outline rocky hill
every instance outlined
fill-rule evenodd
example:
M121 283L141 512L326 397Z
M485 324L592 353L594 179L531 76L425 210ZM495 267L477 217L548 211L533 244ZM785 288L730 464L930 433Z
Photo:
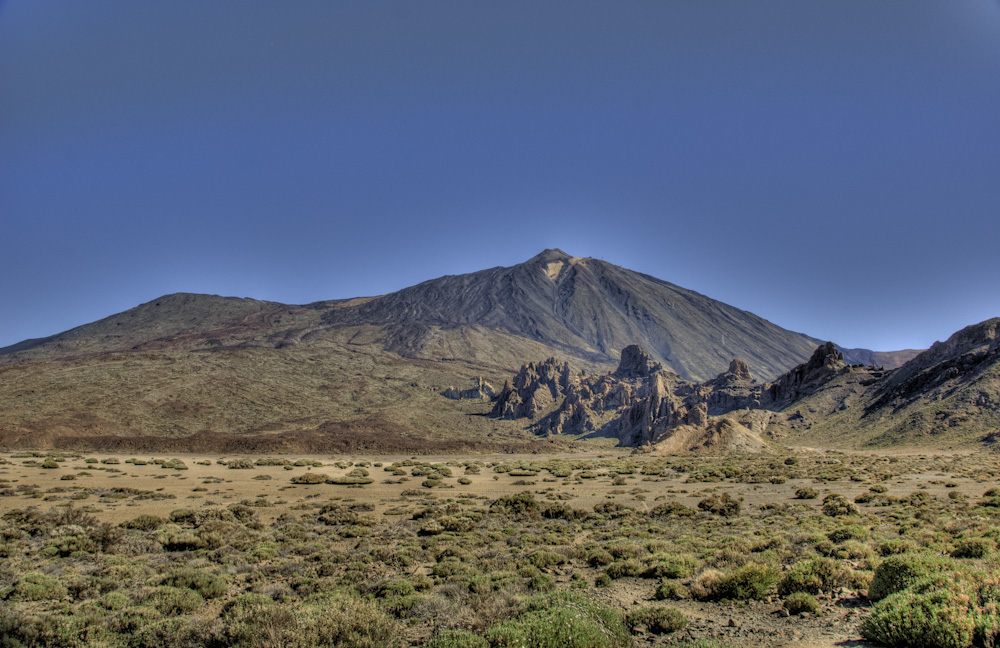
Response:
M765 451L773 441L847 447L906 446L962 447L1000 443L1000 318L966 328L895 370L846 362L844 355L832 342L820 345L809 359L771 382L756 382L744 360L734 359L726 371L705 382L691 382L653 362L644 350L634 345L623 350L617 370L598 375L575 375L554 359L525 365L500 393L490 415L502 419L524 419L525 428L539 435L603 436L616 438L619 444L657 452L702 451L706 452Z

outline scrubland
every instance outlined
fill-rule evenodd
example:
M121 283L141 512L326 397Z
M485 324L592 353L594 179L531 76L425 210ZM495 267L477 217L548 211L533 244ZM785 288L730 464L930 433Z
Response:
M0 455L0 646L327 646L362 647L429 646L434 648L680 646L710 647L875 645L956 647L1000 645L1000 464L994 454L872 455L814 452L762 457L643 457L604 451L604 455L431 457L123 456L24 453Z

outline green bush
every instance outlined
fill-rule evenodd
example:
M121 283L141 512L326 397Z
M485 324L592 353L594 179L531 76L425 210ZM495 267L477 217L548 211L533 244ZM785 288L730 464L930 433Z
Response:
M732 573L723 575L715 584L709 598L717 600L760 600L764 597L777 580L779 571L773 566L755 563L750 563L738 569Z
M638 576L642 571L642 564L633 559L629 559L613 562L606 568L605 573L612 579L617 579Z
M514 619L497 624L487 630L486 638L494 648L513 646L520 648L614 648L631 645L631 638L621 619L620 615L585 598L569 594L558 594L537 598L528 603L526 612Z
M809 487L804 487L796 490L794 498L797 499L801 499L805 500L810 499L814 499L818 497L819 493L817 490Z
M560 554L546 549L539 549L530 554L527 558L528 562L540 568L545 568L558 565L562 565L566 562L566 558Z
M279 606L269 597L258 594L243 594L232 599L224 605L220 617L222 627L219 644L234 648L256 648L261 645L261 638L266 637L272 641L274 645L283 645L294 646L292 639L297 628L297 622L290 606Z
M878 552L882 557L917 551L918 547L913 541L905 539L891 539L881 542L877 547Z
M40 614L22 611L17 609L7 609L0 607L0 645L4 648L18 648L27 647L109 645L111 637L107 631L92 618L84 618L78 615L48 614Z
M816 614L819 610L819 603L813 595L801 591L793 593L786 598L782 606L792 615L807 613Z
M190 613L200 607L205 599L196 591L184 587L160 586L149 591L141 598L141 604L149 606L166 616Z
M734 517L739 515L741 507L740 501L731 497L728 493L724 492L720 494L715 494L705 499L698 502L698 508L705 511L724 517Z
M871 614L861 623L860 632L865 638L893 648L967 648L972 646L976 627L967 595L946 589L937 589L919 594L910 588L886 596L872 607Z
M614 562L614 557L607 551L603 549L598 549L590 553L587 560L591 567L597 567L609 565Z
M160 584L175 587L192 589L207 599L218 598L226 594L228 587L224 578L212 573L192 568L181 568L166 575L162 578Z
M987 538L971 538L957 541L950 555L955 558L962 558L973 559L984 558L996 549L996 544L994 540Z
M676 580L664 579L659 585L654 593L654 600L681 600L690 598L690 593L686 587L680 582Z
M679 517L690 517L696 514L694 510L677 502L670 502L656 506L648 513L652 517L666 518Z
M61 599L67 595L67 588L56 578L40 572L29 572L20 577L14 585L0 591L0 598L24 601L36 601Z
M918 581L947 568L948 564L942 557L924 554L891 555L881 562L875 570L872 582L869 587L868 595L871 600L878 601L892 594L902 591Z
M833 542L839 544L849 540L865 538L869 535L869 530L861 525L852 524L843 526L828 533L828 538Z
M144 531L154 530L164 524L164 520L158 516L149 514L142 514L131 520L126 521L121 524L122 527Z
M839 517L858 513L857 507L842 495L834 493L825 497L823 501L822 510L823 514L830 517Z
M349 595L331 594L313 599L293 610L293 614L299 621L302 640L299 645L318 648L396 648L399 642L399 630L392 618L377 609L372 601L364 601Z
M490 511L506 512L511 515L520 516L530 516L537 515L540 508L539 504L530 493L520 493L515 495L496 499L490 505Z
M490 648L490 644L483 636L464 630L449 630L432 638L424 644L425 648Z
M806 559L793 564L789 570L783 574L778 584L778 594L783 597L796 593L816 594L822 591L830 591L845 584L847 577L846 569L837 561L824 557Z
M642 574L645 578L667 578L674 579L690 577L700 562L694 554L654 554L648 561L648 566Z
M688 623L687 617L677 609L669 607L645 606L629 612L625 618L626 625L633 630L640 626L645 626L648 632L655 634L668 634L684 628Z
M158 620L139 626L134 634L129 635L125 641L128 646L136 648L174 648L178 646L203 646L207 644L210 638L207 626L194 619L181 617L172 617Z

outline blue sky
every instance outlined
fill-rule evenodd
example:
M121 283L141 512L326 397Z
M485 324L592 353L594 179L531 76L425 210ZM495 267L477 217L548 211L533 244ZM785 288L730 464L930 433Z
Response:
M923 0L557 2L269 1L0 0L0 346L59 332L179 290L293 302L386 293L434 277L521 262L549 246L639 270L756 313L785 327L849 346L882 350L927 346L964 326L1000 314L997 244L1000 238L1000 7L996 0Z

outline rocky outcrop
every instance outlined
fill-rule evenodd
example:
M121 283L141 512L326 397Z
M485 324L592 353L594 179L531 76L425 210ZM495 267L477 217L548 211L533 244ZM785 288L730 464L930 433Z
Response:
M810 395L823 385L839 374L851 370L851 366L846 363L843 355L832 342L827 342L816 349L808 361L794 368L764 389L761 399L761 406L766 409L781 410L804 397Z
M743 409L759 403L762 387L753 378L746 362L738 359L732 360L728 370L712 380L702 384L692 383L654 362L640 346L632 345L623 349L618 369L608 374L570 378L566 367L550 359L544 363L524 365L511 382L507 383L497 399L491 415L503 418L525 418L536 420L530 427L540 435L579 435L596 433L617 438L621 446L644 447L673 437L672 430L684 428L685 445L698 445L696 431L701 430L716 441L700 443L704 448L721 448L719 439L744 436L721 433L738 428L755 437L757 433L734 422L718 423L715 410ZM547 408L549 413L537 418Z
M719 378L731 381L741 381L752 382L754 381L747 363L741 359L736 358L731 361L728 371L720 375Z
M746 450L765 446L762 436L776 417L794 415L775 414L802 399L816 394L836 377L848 374L858 383L875 379L883 373L878 369L848 365L834 344L828 343L817 348L809 360L771 383L757 383L747 362L734 358L726 371L704 383L692 383L654 362L640 346L632 345L623 350L618 368L614 372L570 379L568 367L550 359L544 363L524 365L512 382L505 385L493 409L492 416L512 419L527 418L532 420L531 428L540 435L569 435L600 434L617 438L620 445L636 447L655 446L671 439L669 447L720 448L728 444ZM698 431L704 436L699 442Z
M708 454L745 453L759 453L768 450L768 444L760 435L737 422L726 418L711 420L706 426L683 425L669 430L654 443L641 448L640 451L656 455L662 455L684 453Z
M735 410L759 408L762 386L754 379L746 362L738 358L731 361L729 369L712 380L701 385L698 391L706 404L709 415L720 415Z
M613 375L620 380L626 380L638 378L645 378L662 369L662 364L653 362L646 351L637 345L630 345L622 350L619 366Z
M453 386L450 386L441 394L447 398L455 400L492 400L496 395L495 388L478 376L473 387L465 390L459 390Z
M643 349L635 345L624 348L617 370L606 374L570 378L568 366L550 360L540 364L527 364L503 390L493 410L493 416L531 419L530 428L540 435L576 435L593 434L615 437L621 446L708 450L726 447L748 451L766 446L763 435L775 438L810 430L832 416L845 416L857 426L879 426L884 432L872 442L888 443L898 437L941 434L955 430L977 432L979 442L989 443L995 437L982 437L1000 424L1000 318L964 329L944 343L939 343L899 369L888 372L873 366L851 365L833 343L821 344L807 361L770 383L756 382L747 363L734 358L726 371L703 383L690 382L652 361ZM916 412L900 423L898 412Z
M551 407L557 400L565 397L571 383L571 371L567 362L560 363L553 357L541 363L531 363L524 365L512 381L506 382L498 397L490 415L497 418L508 419L528 418L533 419L542 411Z

